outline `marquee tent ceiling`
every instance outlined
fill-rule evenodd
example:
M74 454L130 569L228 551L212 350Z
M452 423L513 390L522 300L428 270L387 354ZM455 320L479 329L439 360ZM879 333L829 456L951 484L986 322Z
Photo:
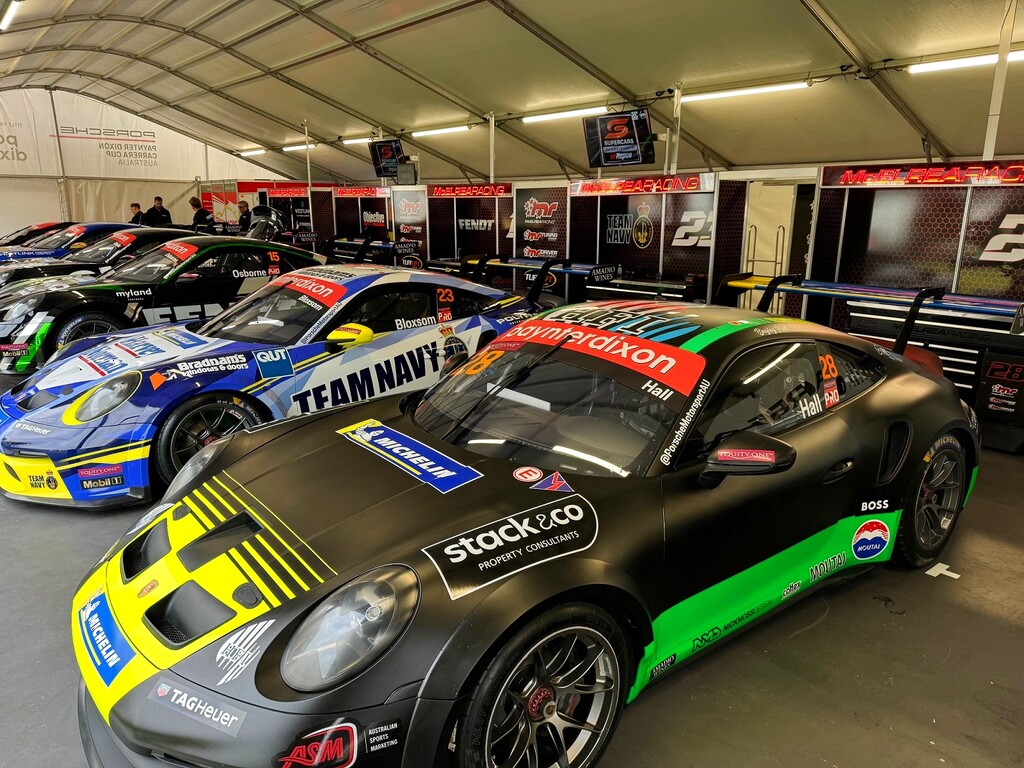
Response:
M488 112L496 113L495 168L498 179L590 175L579 118L524 124L521 116L582 106L650 104L660 133L671 123L672 101L666 92L680 81L684 94L811 79L808 89L682 104L679 169L768 166L925 157L979 158L982 151L995 66L910 75L904 65L950 54L996 51L1006 0L670 0L108 0L22 0L14 24L0 36L0 90L39 87L78 92L181 131L229 152L267 146L273 151L253 159L283 175L305 178L304 158L273 150L303 141L302 120L318 145L311 153L315 177L361 181L374 178L366 145L343 145L341 137L366 137L376 130L403 137L406 154L419 155L422 179L486 179L489 167ZM1024 61L1009 64L996 156L1024 155ZM413 139L408 131L472 124L470 132ZM1018 15L1014 47L1024 49L1024 15ZM654 171L663 168L665 144L658 142Z

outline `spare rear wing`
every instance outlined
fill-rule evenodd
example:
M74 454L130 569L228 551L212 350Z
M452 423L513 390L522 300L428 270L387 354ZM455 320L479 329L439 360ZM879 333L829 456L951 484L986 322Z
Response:
M806 280L798 275L774 277L758 276L751 273L739 273L726 276L720 283L715 299L716 304L734 306L740 296L750 291L763 291L758 306L758 311L767 311L776 294L793 294L851 301L868 301L907 308L907 315L894 343L894 351L902 354L905 350L922 307L933 310L1012 318L1010 335L1024 335L1024 304L1005 300L954 294L947 294L944 286L911 290Z

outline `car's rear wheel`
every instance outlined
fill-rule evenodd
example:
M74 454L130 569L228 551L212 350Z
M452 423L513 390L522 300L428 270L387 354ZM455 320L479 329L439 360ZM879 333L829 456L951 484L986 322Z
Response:
M263 423L265 419L251 404L240 398L225 394L219 393L194 398L177 407L162 425L155 440L158 472L161 480L166 484L170 482L185 463L200 450L213 441L250 427Z
M58 350L76 341L93 336L122 330L127 326L116 318L106 313L91 311L74 315L63 322L55 335L55 348Z
M897 552L904 561L915 567L925 566L933 562L947 543L956 525L964 504L966 491L966 460L962 445L955 436L947 434L936 439L924 457L922 465L916 473L904 506L897 539Z
M461 768L586 768L597 763L618 723L628 687L629 653L626 639L613 617L594 605L568 604L542 614L523 628L492 659L472 695L468 709L456 737L456 764Z

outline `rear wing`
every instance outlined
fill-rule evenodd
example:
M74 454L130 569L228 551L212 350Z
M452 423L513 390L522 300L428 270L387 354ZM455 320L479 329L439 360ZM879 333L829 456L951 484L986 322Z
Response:
M490 285L498 274L504 273L510 278L513 291L522 293L527 299L536 303L542 292L563 296L567 302L585 301L587 286L610 282L619 276L619 265L603 265L575 262L567 258L512 258L507 255L488 254L484 255L463 256L458 263L451 261L427 261L427 268L455 272L476 282Z
M393 241L371 233L360 241L336 237L332 242L332 254L327 260L331 263L369 263L390 266L416 266L405 263L406 259L417 254L419 242L410 240Z
M869 301L879 304L906 307L907 314L893 347L894 351L901 354L905 351L919 314L922 309L1006 318L1012 319L1009 334L1024 335L1024 303L968 295L948 294L943 286L911 290L806 280L799 275L772 277L758 276L751 273L739 273L726 276L720 283L715 299L715 304L734 305L740 296L752 290L763 292L758 305L758 311L767 311L776 294L793 294L851 301Z

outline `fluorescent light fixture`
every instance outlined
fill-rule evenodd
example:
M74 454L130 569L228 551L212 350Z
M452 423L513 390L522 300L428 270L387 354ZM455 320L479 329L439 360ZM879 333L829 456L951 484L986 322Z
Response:
M809 82L805 81L794 82L729 90L684 95L680 97L680 103L687 103L739 96L754 95L793 90L804 89L810 87Z
M317 145L314 143L310 143L308 144L294 145L282 147L282 151L287 152L299 151L307 149L314 149Z
M246 157L257 156L265 154L267 150L262 148L258 149L254 149L250 150L242 151L237 154L242 157Z
M601 107L584 108L538 115L526 116L522 118L522 123L531 123L566 118L590 116L607 113L609 110L607 106L599 106Z
M15 17L20 0L10 0L5 12L0 20L0 31L6 31Z
M415 131L410 134L415 138L470 131L470 127L466 125L454 126L454 127Z
M362 144L368 143L372 141L372 137L365 137L363 138L359 138L343 139L342 143L345 145Z
M998 61L998 53L920 63L910 65L905 69L909 73L914 74L982 66L995 65ZM1008 54L1008 61L1011 62L1024 60L1024 51L1013 51Z

